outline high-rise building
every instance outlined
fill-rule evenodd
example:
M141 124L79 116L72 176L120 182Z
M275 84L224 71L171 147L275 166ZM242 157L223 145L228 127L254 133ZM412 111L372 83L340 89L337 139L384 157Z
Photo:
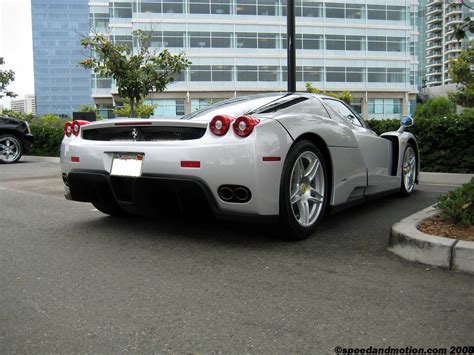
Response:
M10 104L11 110L15 112L24 113L36 114L35 96L33 95L24 95L24 99L11 99Z
M80 45L80 38L89 34L90 29L89 22L88 0L31 0L35 89L37 115L43 115L49 113L69 116L73 111L78 110L82 104L92 104L90 72L80 67L78 63L85 58L87 54Z
M449 68L449 60L457 58L466 45L466 41L458 41L454 36L454 29L462 22L465 17L469 16L470 11L468 7L462 5L460 1L444 0L428 0L426 7L426 71L425 82L428 87L447 85L452 83L448 70ZM469 0L465 0L465 3L469 4Z
M188 70L163 93L151 94L147 102L157 105L154 113L158 116L175 116L190 112L226 98L266 91L287 91L286 49L286 0L90 0L91 25L98 31L108 33L115 42L134 46L133 30L141 29L151 35L151 46L157 50L166 48L175 53L184 51L192 62ZM418 36L417 28L418 0L305 0L296 2L297 90L304 91L306 82L322 90L337 91L348 90L353 94L353 106L366 117L373 118L400 117L413 109L417 91L418 63L417 58ZM119 97L111 79L93 75L93 97L101 115L105 117Z
M426 74L426 13L427 7L426 5L429 0L419 0L418 15L418 45L417 51L418 61L418 77L417 82L419 92L425 86Z

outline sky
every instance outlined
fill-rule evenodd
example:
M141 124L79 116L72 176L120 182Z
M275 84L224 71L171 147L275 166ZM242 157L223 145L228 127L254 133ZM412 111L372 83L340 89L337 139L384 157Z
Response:
M1 68L2 70L11 69L16 73L15 81L7 88L17 94L20 99L24 94L34 94L33 54L32 43L31 7L30 0L0 0L0 57L4 57L5 63ZM3 98L1 103L4 108L9 108L9 98Z

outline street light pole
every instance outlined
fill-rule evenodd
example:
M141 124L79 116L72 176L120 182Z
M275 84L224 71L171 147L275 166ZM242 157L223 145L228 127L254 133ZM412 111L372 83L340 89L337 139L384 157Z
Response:
M295 42L295 0L287 0L287 70L288 88L288 92L296 92L296 65Z

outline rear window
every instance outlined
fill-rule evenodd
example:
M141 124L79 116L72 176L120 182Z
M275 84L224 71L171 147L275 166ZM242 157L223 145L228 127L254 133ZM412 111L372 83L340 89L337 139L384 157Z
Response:
M308 98L299 96L291 95L287 95L259 108L255 110L250 112L250 114L259 114L274 113L282 111L300 103L304 101L308 100Z
M190 114L184 116L180 119L188 120L195 119L209 119L219 114L232 116L236 117L253 112L257 109L270 103L281 97L281 94L272 95L243 97L222 101L211 106Z

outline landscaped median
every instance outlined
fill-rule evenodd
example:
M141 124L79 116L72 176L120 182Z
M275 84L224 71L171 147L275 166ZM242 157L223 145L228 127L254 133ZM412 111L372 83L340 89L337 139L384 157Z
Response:
M468 183L460 188L440 197L438 204L427 208L408 217L393 225L390 236L388 250L407 260L449 269L474 273L474 208L473 204L474 188L474 178Z

